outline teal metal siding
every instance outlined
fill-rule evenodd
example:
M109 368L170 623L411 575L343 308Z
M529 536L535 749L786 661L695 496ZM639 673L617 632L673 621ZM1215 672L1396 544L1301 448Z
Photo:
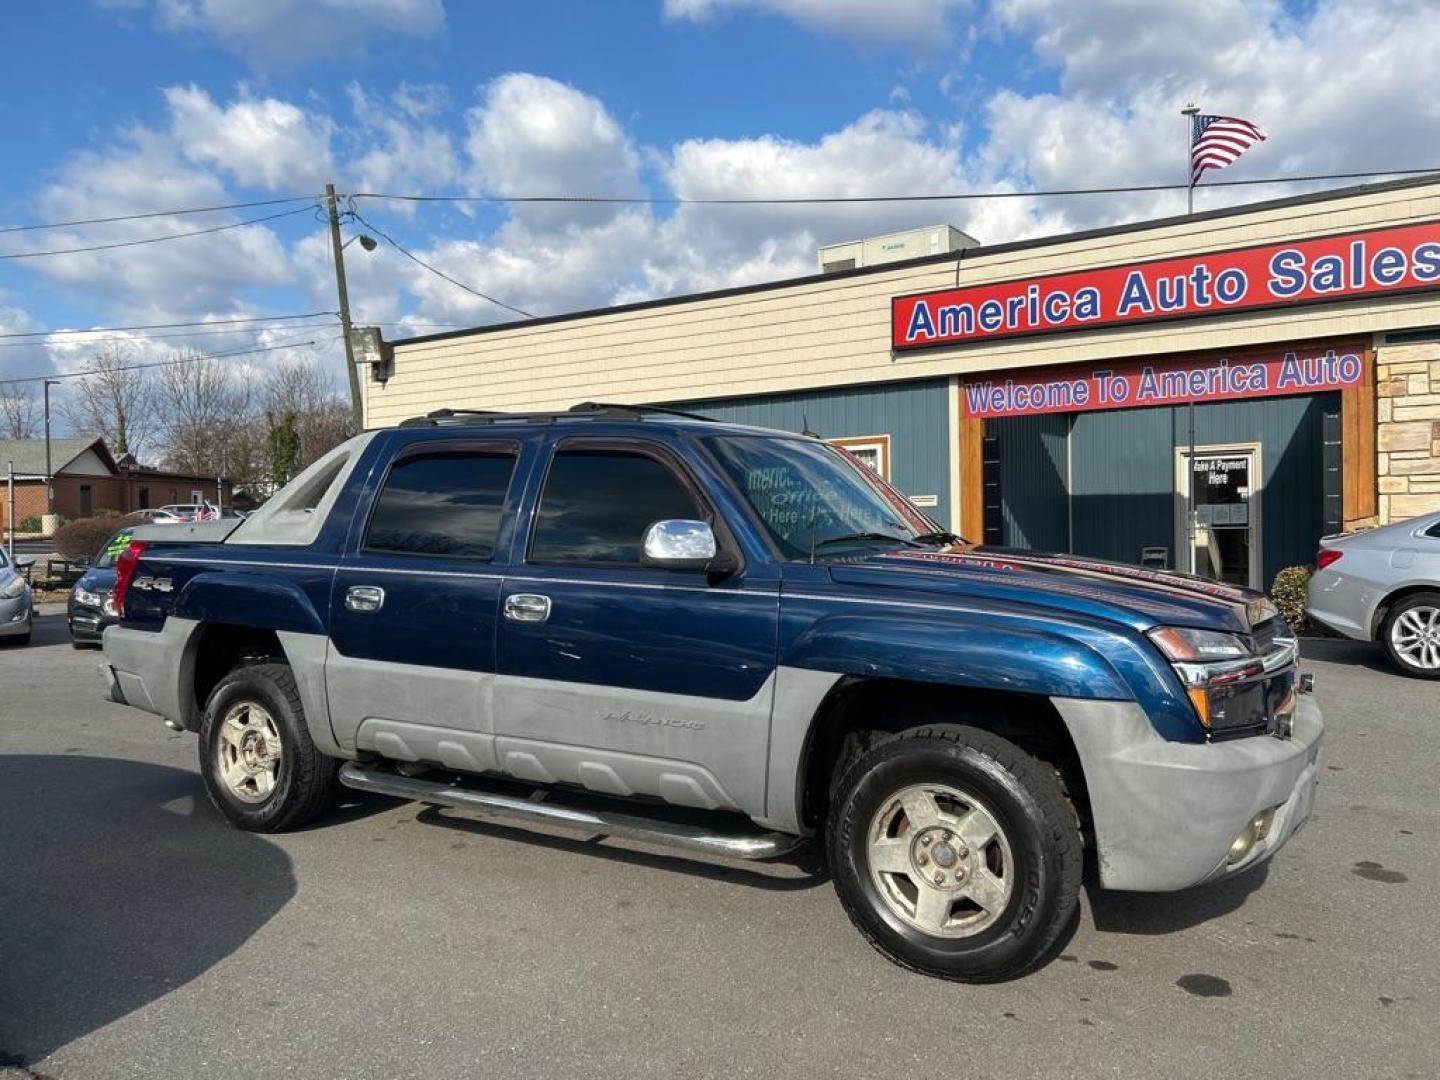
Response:
M1189 446L1189 409L1179 406L1019 418L987 422L987 432L1000 435L1005 544L1059 550L1134 563L1147 545L1168 548L1171 566L1179 565L1175 449ZM1337 393L1197 405L1194 409L1196 446L1259 442L1261 449L1262 584L1268 587L1281 567L1311 563L1318 538L1325 532L1324 415L1340 409ZM1063 481L1068 449L1069 501L1056 493L1057 476ZM1057 441L1057 424L1070 435Z
M718 399L678 403L674 406L722 420L800 432L808 421L809 429L826 439L890 435L890 480L907 495L935 495L939 505L924 510L942 526L954 528L949 501L948 383L941 379L738 398Z
M1067 496L1068 456L1067 437L1070 417L1061 413L1030 417L997 419L986 422L986 434L994 436L998 444L1000 505L1002 522L1001 534L1003 545L1045 551L1067 552L1069 544Z

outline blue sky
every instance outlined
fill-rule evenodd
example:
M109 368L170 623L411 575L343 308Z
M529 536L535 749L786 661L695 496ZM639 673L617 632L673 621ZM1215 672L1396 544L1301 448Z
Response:
M1428 166L1425 150L1440 144L1440 111L1414 81L1440 37L1438 5L1412 0L1360 3L1233 0L1158 5L1140 0L636 0L523 4L450 0L76 0L20 6L7 22L14 48L0 71L0 125L7 150L0 178L0 227L317 193L327 179L342 190L467 195L582 193L667 196L858 195L1171 182L1184 173L1185 128L1176 110L1187 100L1256 120L1272 134L1227 177ZM817 244L944 219L990 243L1179 211L1183 194L885 206L727 209L696 207L518 208L359 202L361 214L452 276L528 311L546 313L809 273ZM300 338L269 328L201 328L193 338L140 333L44 339L39 331L244 318L333 308L333 285L322 223L303 212L225 232L96 254L0 261L0 333L36 333L0 350L0 379L78 369L91 349L111 343L146 361L185 346L212 351L282 347L238 362L264 367ZM375 254L347 250L355 311L393 337L514 317L427 273L384 244ZM168 236L290 209L278 207L0 235L0 255ZM324 324L296 354L340 367L334 327ZM1280 194L1285 188L1201 192L1200 206Z

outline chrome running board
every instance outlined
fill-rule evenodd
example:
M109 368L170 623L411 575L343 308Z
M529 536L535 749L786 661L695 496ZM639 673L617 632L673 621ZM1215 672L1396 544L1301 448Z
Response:
M407 776L352 761L343 764L338 775L342 784L353 789L476 812L483 817L505 819L643 841L697 853L726 856L746 860L762 860L777 857L801 845L802 838L780 833L760 831L736 834L715 832L690 824L653 817L582 808L544 801L552 792L538 788L535 798L527 799L452 783Z

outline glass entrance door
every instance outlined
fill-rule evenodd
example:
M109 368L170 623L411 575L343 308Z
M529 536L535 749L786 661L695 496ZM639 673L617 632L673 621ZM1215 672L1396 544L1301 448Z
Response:
M1177 488L1180 499L1180 533L1177 546L1186 559L1189 572L1231 584L1259 588L1260 554L1258 516L1260 479L1257 448L1196 448L1192 461L1188 448L1180 450ZM1192 486L1194 491L1193 508L1189 498Z

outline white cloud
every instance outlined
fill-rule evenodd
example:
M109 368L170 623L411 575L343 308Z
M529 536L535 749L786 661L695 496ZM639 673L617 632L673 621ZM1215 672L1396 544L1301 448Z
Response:
M109 250L35 259L27 265L56 283L76 289L90 307L125 312L131 322L170 321L206 312L231 310L238 289L287 285L293 278L288 256L273 232L262 224L207 235ZM82 152L66 161L36 199L41 218L60 221L221 204L233 201L218 176L186 159L170 134L137 127L125 133L110 147ZM49 231L31 246L58 249L116 243L189 233L238 220L233 214L198 217L166 216Z
M879 41L938 48L949 43L951 18L955 12L969 7L967 0L665 0L663 11L668 19L702 22L730 12L748 10L784 17L810 29L840 35L868 43Z
M164 93L171 115L171 131L182 153L192 161L218 166L243 185L273 190L314 191L333 175L330 142L336 126L328 117L310 114L288 102L272 98L257 99L244 96L229 106L221 107L205 91L194 85L168 87Z
M482 102L466 112L472 190L479 194L519 196L592 194L616 197L640 193L640 156L625 132L599 100L559 81L526 73L510 73L491 81L482 90ZM595 222L604 220L613 212L602 207L588 208L540 204L514 208L516 218L557 227L578 220Z
M1036 57L1059 74L1059 91L1029 95L1002 90L992 96L987 110L989 134L980 156L991 175L1019 177L1039 188L1184 181L1188 131L1178 109L1192 99L1208 111L1244 116L1260 124L1271 137L1213 179L1231 179L1430 165L1421 155L1440 138L1440 99L1416 91L1415 72L1427 69L1440 28L1440 7L1422 0L1391 0L1364 5L1320 0L1306 16L1294 16L1274 0L1219 0L1209 5L1157 5L1131 0L1103 0L1078 6L1069 0L1001 0L994 13L1002 30L1030 41ZM1184 206L1183 192L1160 195L1075 199L1064 202L1066 223L1081 226L1180 212ZM1197 191L1197 208L1296 192L1296 187L1205 190Z
M396 36L420 38L436 35L445 25L444 0L156 0L156 22L166 30L204 33L214 38L221 46L242 55L252 64L262 68L287 66L311 59L346 55L361 51L371 38L386 39Z
M459 158L450 134L430 119L444 107L445 99L437 88L402 85L388 102L370 96L358 83L353 83L346 89L357 124L349 140L356 145L357 156L346 166L345 179L354 190L406 193L442 190L450 187L460 176ZM413 204L395 204L403 208Z

